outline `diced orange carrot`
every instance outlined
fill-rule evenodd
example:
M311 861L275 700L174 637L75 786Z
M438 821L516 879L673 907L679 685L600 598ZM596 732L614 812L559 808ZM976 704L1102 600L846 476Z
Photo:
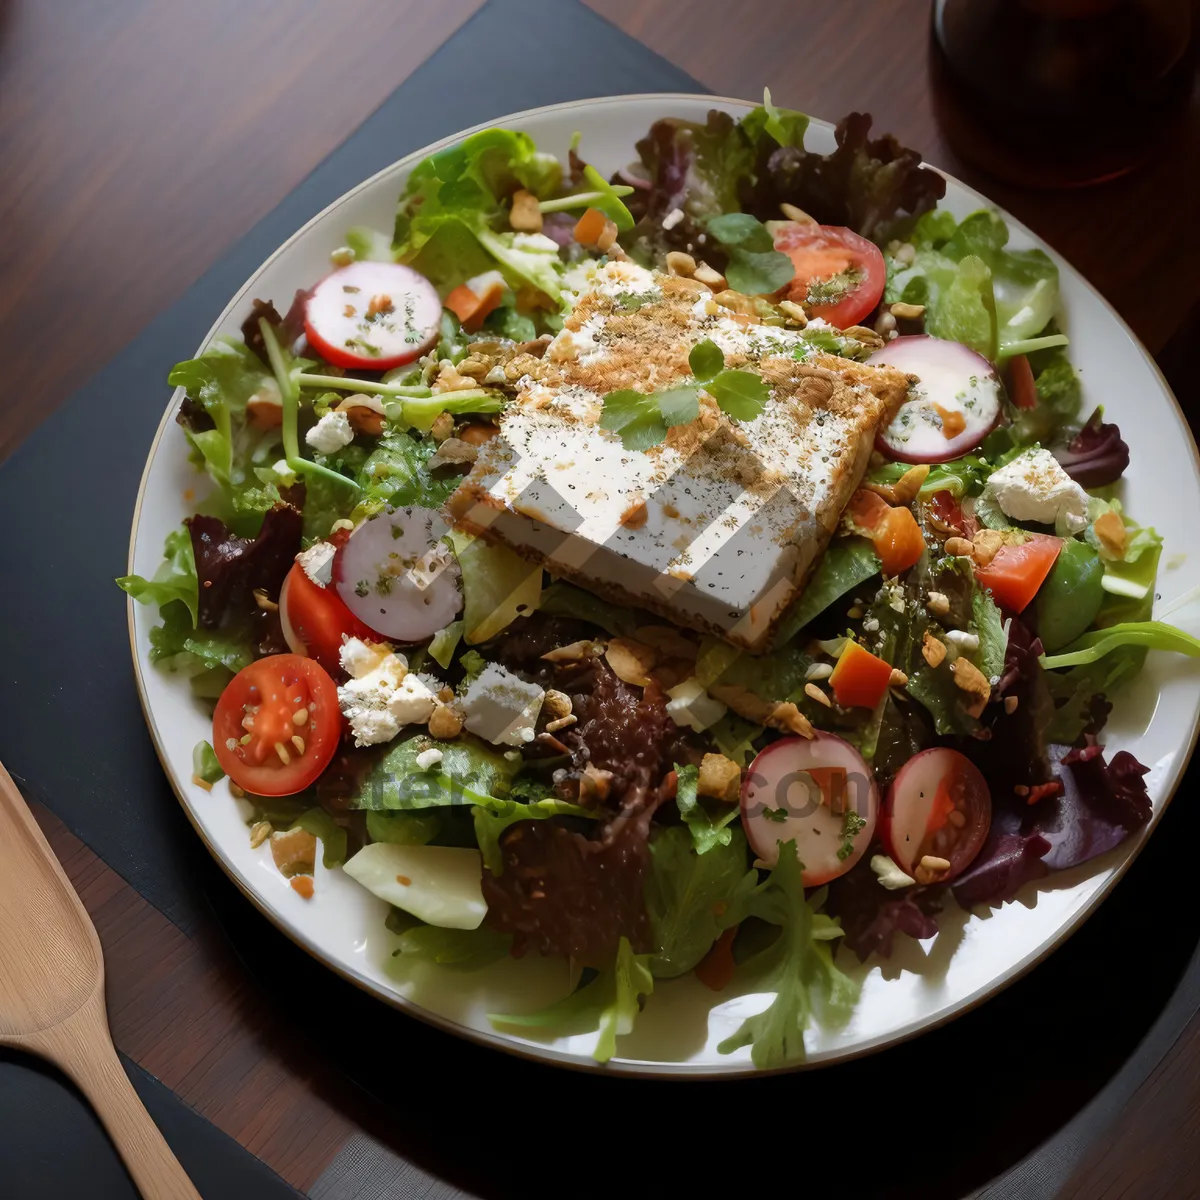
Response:
M872 536L885 575L896 575L914 565L920 558L925 549L924 537L910 509L903 507L891 508Z
M306 900L312 898L315 890L312 875L299 875L294 877L290 881L290 885L294 891Z
M737 930L737 925L724 931L706 955L694 969L694 973L701 983L712 990L722 991L732 979L736 966L732 953L732 946Z
M874 708L888 689L892 667L854 641L847 640L830 678L830 685L838 704L848 707L856 706Z
M478 295L464 284L453 289L445 299L444 306L450 309L458 318L464 330L475 333L482 325L487 316L499 306L503 298L505 288L499 283L493 282L482 296Z
M601 210L589 206L574 227L574 240L583 245L595 245L598 241L605 228L607 217Z

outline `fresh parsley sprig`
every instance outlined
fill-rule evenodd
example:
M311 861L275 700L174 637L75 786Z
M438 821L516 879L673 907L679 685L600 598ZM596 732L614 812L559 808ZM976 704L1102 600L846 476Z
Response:
M725 368L723 352L712 340L706 339L692 348L688 358L695 381L647 394L628 388L605 395L600 428L619 434L626 450L645 450L664 441L669 427L690 423L699 417L699 392L705 390L725 413L734 420L749 421L759 415L769 395L768 386L756 372L742 368Z

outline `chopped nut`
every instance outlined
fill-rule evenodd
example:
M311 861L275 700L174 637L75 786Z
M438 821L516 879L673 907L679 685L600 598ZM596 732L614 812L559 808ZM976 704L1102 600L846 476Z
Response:
M447 411L442 411L434 420L430 432L435 442L442 442L453 434L455 422L453 416Z
M780 209L786 219L800 224L813 225L818 223L815 219L803 210L796 206L786 202L780 203Z
M901 302L895 302L890 307L891 314L900 320L916 320L922 318L926 310L924 305Z
M498 427L490 423L484 422L475 422L461 429L458 434L459 439L472 445L481 446L499 433Z
M804 693L812 700L826 707L831 707L832 702L824 690L812 682L807 682L804 687Z
M693 278L716 291L726 289L726 279L721 273L701 262L696 268L693 274Z
M252 849L256 849L262 845L272 833L272 825L267 821L263 820L254 824L250 831L250 845Z
M729 311L757 320L759 314L754 298L741 293L727 289L717 293L713 298L719 306Z
M606 660L618 678L624 682L635 686L644 687L649 683L649 674L660 657L654 648L636 640L627 638L614 638L608 644L605 654Z
M949 871L951 865L949 861L944 858L931 855L924 855L920 861L920 865L931 871L944 872Z
M1128 542L1128 534L1122 518L1116 511L1109 510L1096 519L1093 526L1096 535L1107 558L1116 560L1124 557Z
M869 347L877 349L882 348L885 340L876 331L860 325L856 325L845 328L841 332L843 337L851 338Z
M578 722L578 718L575 714L571 713L551 721L546 726L546 732L555 733Z
M472 390L478 387L478 382L473 378L460 374L455 366L448 361L443 361L436 377L430 385L432 392L436 394L446 392Z
M589 801L603 801L609 794L613 776L611 772L597 768L590 762L585 765L580 782L580 800L585 803Z
M786 702L775 705L766 721L762 723L809 738L813 737L813 728L810 722L798 709L794 703Z
M311 873L315 864L317 844L316 837L309 831L299 828L273 832L270 836L271 853L277 868L286 878L298 874Z
M927 664L932 668L936 668L945 660L947 653L947 647L931 631L927 630L923 634L922 655Z
M270 396L264 396L260 393L251 397L246 403L246 411L249 424L258 429L265 430L282 427L282 401Z
M1011 695L1004 698L1003 705L1006 714L1010 715L1015 712L1019 705L1019 697L1015 695Z
M549 720L553 721L572 713L572 702L570 697L565 693L556 689L549 689L544 694L541 711Z
M478 455L478 446L456 437L448 437L442 441L437 450L426 462L426 467L431 470L439 466L470 464L475 462Z
M789 300L783 300L778 305L779 309L795 324L802 328L806 327L808 320L807 315L801 305Z
M605 648L602 642L587 640L581 640L554 649L542 655L542 660L557 664L583 661L592 658L602 656Z
M211 792L213 784L200 776L194 773L190 781L195 785L206 791Z
M385 415L372 404L361 402L367 398L351 396L339 403L336 410L345 412L354 433L376 437L382 434L385 424Z
M596 249L602 253L606 253L611 250L615 243L619 232L616 224L611 220L607 220L596 242Z
M889 686L900 688L906 687L909 681L907 674L898 668L893 668L889 678Z
M700 647L685 636L680 630L673 626L657 625L637 627L636 634L638 640L655 649L668 658L696 659Z
M990 685L988 680L976 666L965 657L960 657L951 664L951 670L955 684L972 698L966 708L969 714L976 717L980 715L990 696Z
M428 729L430 736L439 740L449 740L458 736L462 728L462 719L454 709L445 704L439 704L434 710L428 721Z
M988 529L982 529L975 534L973 540L973 557L975 564L982 567L988 565L1005 543L1004 535L999 531Z
M444 704L450 703L454 698L455 694L453 689L448 686L444 686L437 692L437 699Z
M689 254L679 251L672 251L666 255L666 265L669 273L674 276L692 278L696 272L697 266L695 259Z
M817 662L810 665L806 671L806 679L812 681L820 680L829 678L834 670L832 664Z
M699 771L697 790L699 795L707 796L729 803L736 803L739 799L741 771L737 764L723 755L708 753L703 756Z
M510 226L515 232L540 233L543 228L543 217L537 197L525 189L520 189L513 195L509 218Z
M905 472L893 486L893 490L895 502L900 505L908 505L916 498L930 472L930 466L926 464L915 465Z
M946 554L956 557L973 557L974 545L970 540L956 536L945 539L944 548Z
M935 591L931 591L927 593L927 607L929 611L935 615L943 616L949 613L950 606L948 597L943 593Z
M885 311L880 314L875 323L875 332L880 335L886 337L896 329L896 317L889 311Z

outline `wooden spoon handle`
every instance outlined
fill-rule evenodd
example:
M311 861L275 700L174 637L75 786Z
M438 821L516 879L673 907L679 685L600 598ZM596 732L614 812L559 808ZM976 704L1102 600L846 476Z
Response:
M129 1080L111 1042L101 992L64 1023L36 1034L30 1041L70 1076L94 1107L142 1196L148 1200L202 1200L151 1118Z

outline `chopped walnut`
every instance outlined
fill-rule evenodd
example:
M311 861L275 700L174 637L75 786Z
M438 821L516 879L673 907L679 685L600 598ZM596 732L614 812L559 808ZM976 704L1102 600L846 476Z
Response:
M608 644L605 654L606 661L620 680L631 685L645 687L649 682L649 673L658 661L658 652L652 647L633 639L625 638L614 638Z
M967 707L968 714L976 717L980 715L990 696L990 684L988 680L976 666L965 657L960 657L951 664L951 670L955 684L970 697Z
M445 704L439 704L434 710L428 721L428 730L431 737L440 740L449 740L458 736L462 729L463 724L462 719L454 709Z
M741 773L738 765L724 755L708 753L704 755L700 766L697 789L699 795L708 796L729 803L736 803L739 798Z
M1106 558L1117 560L1124 558L1128 543L1128 533L1123 521L1119 514L1110 509L1095 520L1093 528Z
M570 696L563 692L555 689L550 689L545 692L540 712L551 722L556 721L571 714L573 706Z
M923 635L922 650L922 655L926 663L932 668L936 668L945 660L947 653L947 646L930 631L926 630Z
M988 529L984 529L977 532L973 538L973 557L975 564L982 567L988 565L1005 543L1004 535L999 531Z
M509 218L510 227L515 231L530 233L541 233L543 228L543 217L537 197L525 189L520 189L513 195Z

